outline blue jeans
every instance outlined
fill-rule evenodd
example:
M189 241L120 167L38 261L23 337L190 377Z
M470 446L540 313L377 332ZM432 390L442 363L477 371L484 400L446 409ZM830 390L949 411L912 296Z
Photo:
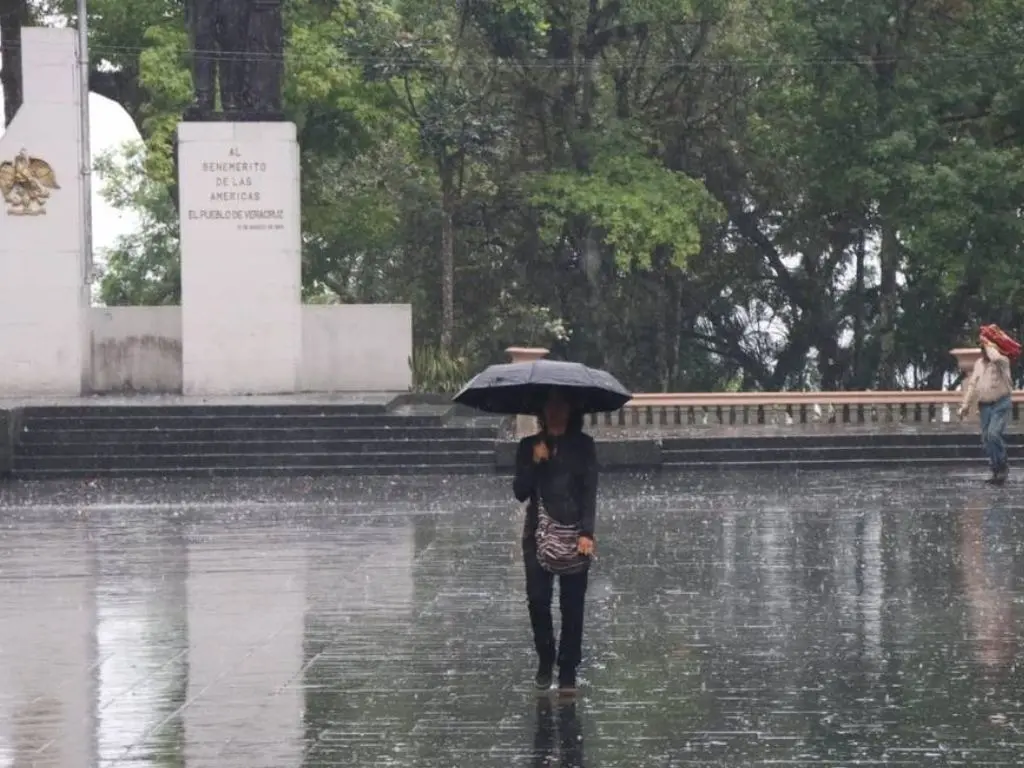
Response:
M992 403L979 403L982 442L992 470L996 470L1005 466L1007 462L1007 453L1004 435L1011 413L1011 397L1007 395Z

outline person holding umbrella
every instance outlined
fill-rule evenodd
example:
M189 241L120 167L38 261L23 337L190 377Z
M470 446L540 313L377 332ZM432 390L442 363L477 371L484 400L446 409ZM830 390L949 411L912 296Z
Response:
M523 534L523 549L528 607L539 663L535 680L538 688L547 690L552 684L554 665L558 663L558 685L560 692L570 694L575 691L577 670L581 660L584 605L590 561L593 555L598 476L596 449L593 439L582 432L582 416L563 391L553 387L538 418L542 431L519 442L513 491L519 502L529 502ZM559 568L547 559L538 536L549 536L556 525L564 532L566 543L563 554L565 568ZM559 578L561 629L557 655L551 608L555 576Z
M1008 476L1008 460L1004 434L1008 424L1011 408L1012 383L1009 358L1003 355L995 343L984 334L980 339L982 355L976 363L966 385L959 415L962 420L970 411L973 404L976 400L981 421L982 442L989 460L992 475L987 482L994 485L1004 485Z
M576 692L578 666L581 662L584 604L590 566L594 555L598 465L594 440L582 431L584 414L618 410L633 397L611 374L575 363L540 360L534 362L491 366L477 376L456 396L454 401L492 413L537 415L541 432L522 439L517 446L513 494L521 502L528 502L522 542L528 607L538 661L535 683L539 690L548 690L554 681L554 669L557 662L559 691L570 696ZM559 579L561 630L557 648L551 610L555 578Z

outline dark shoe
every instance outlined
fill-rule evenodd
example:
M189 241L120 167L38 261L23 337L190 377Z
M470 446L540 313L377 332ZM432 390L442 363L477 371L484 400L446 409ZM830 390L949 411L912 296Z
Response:
M541 662L535 677L535 685L538 690L546 691L551 688L553 681L553 665Z
M559 694L569 696L575 695L577 691L576 670L572 669L560 668L559 672L558 681Z
M1004 485L1008 477L1008 464L1003 464L992 469L992 474L986 481L987 484L997 486Z

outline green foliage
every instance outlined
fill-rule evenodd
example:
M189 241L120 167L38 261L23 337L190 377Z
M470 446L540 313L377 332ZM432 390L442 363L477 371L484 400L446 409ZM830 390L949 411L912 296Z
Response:
M531 202L545 210L545 239L552 243L561 237L574 218L585 216L603 231L605 243L615 249L617 261L623 267L634 264L649 268L653 251L662 245L672 248L673 262L680 267L701 248L701 226L719 216L720 208L707 193L702 184L682 173L670 170L655 159L633 154L618 155L604 154L595 159L590 173L558 172L547 174L536 183Z
M287 5L285 108L299 130L302 163L303 291L307 302L410 302L414 309L419 387L451 391L510 344L536 344L612 369L637 389L940 386L954 368L947 349L982 321L1024 327L1024 36L1024 5L1006 0L794 3L777 0L651 0L586 4L572 0L470 0L441 6L421 0L291 0ZM172 153L174 127L192 96L182 4L177 0L90 0L93 63L102 92L126 106L146 144L101 164L108 200L141 218L141 228L111 249L100 291L107 303L168 303L179 295ZM467 359L435 350L439 338ZM72 14L72 0L61 0L57 13Z
M114 246L102 254L105 266L100 275L99 294L101 301L107 306L154 305L173 305L181 302L178 218L167 187L148 173L145 162L146 154L143 145L135 143L126 147L120 155L108 155L97 160L96 172L105 180L101 192L104 199L115 208L133 212L141 219L137 230L118 239Z
M507 348L513 346L540 347L550 349L561 349L571 342L573 333L566 320L556 315L552 308L532 303L529 296L521 296L516 292L503 288L487 314L487 320L472 337L465 350L471 364L471 369L477 369L503 359Z
M193 95L191 74L187 64L188 36L183 26L160 26L149 27L143 35L144 47L139 56L139 84L146 89L148 97L141 112L142 122L141 131L147 145L147 171L158 180L168 183L174 180L174 171L171 153L177 126L183 112L192 102Z
M448 352L436 346L418 346L409 362L412 370L413 378L413 391L420 393L454 394L468 382L470 376L469 360L464 356Z
M547 347L568 342L572 334L563 319L555 316L549 307L528 303L516 298L507 290L502 290L493 311L490 337L496 340L503 348L514 345L522 345L534 347Z

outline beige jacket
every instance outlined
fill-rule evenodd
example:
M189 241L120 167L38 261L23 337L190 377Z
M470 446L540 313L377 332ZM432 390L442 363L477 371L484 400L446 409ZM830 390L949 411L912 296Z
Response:
M962 405L965 410L969 410L975 402L986 403L991 403L996 401L1012 392L1012 384L1009 359L995 351L990 351L994 358L990 361L986 360L984 356L977 361L966 385Z

